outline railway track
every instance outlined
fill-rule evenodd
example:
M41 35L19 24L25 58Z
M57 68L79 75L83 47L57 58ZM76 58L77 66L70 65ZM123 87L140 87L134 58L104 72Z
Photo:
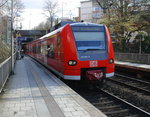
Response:
M91 103L96 107L106 114L109 117L149 117L150 115L150 113L147 112L133 105L128 102L124 101L126 100L121 99L106 91L101 89L91 90L80 90L79 88L79 91L77 91L80 95Z
M111 94L110 93L100 89L93 90L89 90L85 89L86 90L75 89L77 92L78 93L87 100L91 103L96 107L106 114L109 117L149 117L150 115L150 113L145 111L141 109L136 106L133 105L128 102L126 102L126 101L119 98Z
M119 85L124 86L131 89L132 90L137 90L135 91L145 94L143 95L147 95L150 96L150 89L149 91L150 87L150 82L145 81L134 78L128 76L117 74L114 75L117 77L109 79L109 81L110 81Z

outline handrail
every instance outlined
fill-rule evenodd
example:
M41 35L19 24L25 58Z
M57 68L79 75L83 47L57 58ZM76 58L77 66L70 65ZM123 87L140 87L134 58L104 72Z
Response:
M5 61L0 64L0 93L1 93L4 86L12 70L11 69L11 57L9 57L9 58L5 60ZM16 57L16 53L14 53L13 57L14 55L14 63L15 65Z
M7 63L10 58L11 60L11 57L8 58L4 61L1 63L0 62L0 67L1 67L6 63Z

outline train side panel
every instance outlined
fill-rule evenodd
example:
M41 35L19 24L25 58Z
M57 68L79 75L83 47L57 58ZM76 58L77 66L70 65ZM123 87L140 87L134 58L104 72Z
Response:
M114 67L115 69L114 62L114 51L112 43L112 40L108 29L105 25L106 32L108 43L108 58L106 70L106 77L109 77L114 76ZM110 63L111 59L113 63L111 65Z
M73 66L69 66L68 63L71 60L79 61L77 59L77 53L74 39L71 28L68 24L67 27L66 25L62 31L62 38L63 44L62 42L63 46L64 58L63 64L64 62L64 70L63 75L64 79L76 80L80 80L80 66L78 61L77 65Z

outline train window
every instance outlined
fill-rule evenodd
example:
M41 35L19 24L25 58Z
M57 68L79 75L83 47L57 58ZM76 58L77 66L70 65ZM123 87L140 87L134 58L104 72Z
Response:
M47 46L47 56L50 58L54 58L54 46L55 45L51 44Z
M106 49L106 41L105 32L103 28L99 27L77 27L79 28L75 27L77 28L73 28L73 33L75 38L76 44L78 50L102 50Z
M36 43L36 48L35 46L36 50L36 53L38 53L38 43Z
M35 46L33 48L33 53L36 53Z
M41 46L38 46L38 51L37 49L38 53L41 53Z
M36 46L34 46L34 53L36 53Z
M32 51L34 54L34 47L32 47Z
M50 45L47 45L47 57L50 57Z
M60 49L60 45L61 41L60 43L61 39L60 41L60 35L58 35L57 38L57 43L58 49Z
M36 46L34 46L34 52L36 55Z
M41 52L43 55L47 55L47 48L46 41L45 41L42 43Z

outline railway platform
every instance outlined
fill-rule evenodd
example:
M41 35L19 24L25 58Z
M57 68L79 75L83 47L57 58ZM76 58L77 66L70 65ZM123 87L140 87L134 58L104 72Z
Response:
M17 61L16 64L14 73L15 74L10 77L9 78L5 86L3 91L0 95L0 117L107 117L104 114L80 96L74 91L61 81L58 79L41 65L35 62L35 61L28 57L24 57L23 59Z
M123 71L127 70L125 71L136 74L137 77L141 78L142 76L146 77L150 77L150 65L146 64L133 63L129 62L115 61L115 67L116 71L125 70Z
M129 68L133 69L140 70L148 72L150 72L150 65L146 64L133 63L129 62L115 61L115 65L117 66Z

